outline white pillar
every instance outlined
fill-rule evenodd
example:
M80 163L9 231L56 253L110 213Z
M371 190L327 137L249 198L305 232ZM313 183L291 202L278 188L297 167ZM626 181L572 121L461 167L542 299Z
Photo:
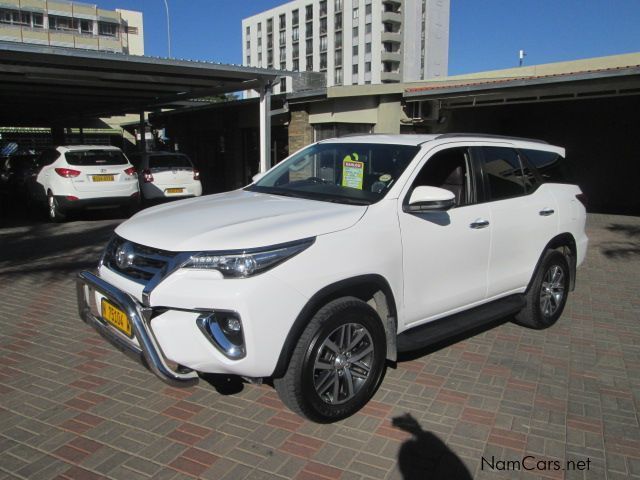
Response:
M260 89L260 168L259 172L266 172L271 166L271 111L271 84L267 84Z

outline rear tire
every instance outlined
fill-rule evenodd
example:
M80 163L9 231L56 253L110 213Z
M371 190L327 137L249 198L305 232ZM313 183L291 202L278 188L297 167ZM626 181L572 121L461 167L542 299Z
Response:
M60 208L59 204L52 192L48 192L47 198L48 218L50 222L59 223L65 221L67 216Z
M554 324L561 315L566 304L570 283L570 269L566 257L557 250L547 250L542 259L531 283L525 295L526 305L515 317L515 322L528 328L539 329L547 328Z
M274 385L283 403L296 413L310 420L320 423L331 423L348 417L364 406L377 390L386 367L386 337L383 325L376 311L366 303L354 297L344 297L329 302L315 314L303 332L296 346L286 372L282 378L274 379Z

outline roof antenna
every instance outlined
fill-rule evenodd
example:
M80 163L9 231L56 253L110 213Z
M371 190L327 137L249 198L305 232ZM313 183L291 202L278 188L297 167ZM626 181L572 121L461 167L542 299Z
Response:
M519 67L522 67L524 63L524 58L527 54L526 53L523 49L520 49L519 52Z

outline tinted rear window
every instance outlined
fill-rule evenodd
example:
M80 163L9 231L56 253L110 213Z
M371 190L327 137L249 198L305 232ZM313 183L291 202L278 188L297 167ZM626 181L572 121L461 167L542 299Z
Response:
M565 159L557 153L535 150L522 150L531 165L537 169L545 182L554 183L572 183L572 176L568 165Z
M83 166L119 165L126 165L128 162L126 158L121 151L115 150L85 150L81 151L65 152L65 158L70 165Z
M192 165L188 157L181 155L157 155L149 157L149 168L192 168Z

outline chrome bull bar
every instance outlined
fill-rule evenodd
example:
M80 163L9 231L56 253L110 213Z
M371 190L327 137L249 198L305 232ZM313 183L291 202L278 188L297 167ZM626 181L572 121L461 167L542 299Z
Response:
M91 326L117 348L146 366L163 381L173 386L184 387L195 385L199 379L197 372L190 370L186 372L177 372L167 365L156 339L149 325L151 308L141 306L132 296L119 290L92 273L84 271L78 274L76 283L79 314L83 321ZM92 294L91 290L97 291L120 309L125 312L132 325L134 335L140 346L126 340L122 337L99 316L94 314L86 294Z

